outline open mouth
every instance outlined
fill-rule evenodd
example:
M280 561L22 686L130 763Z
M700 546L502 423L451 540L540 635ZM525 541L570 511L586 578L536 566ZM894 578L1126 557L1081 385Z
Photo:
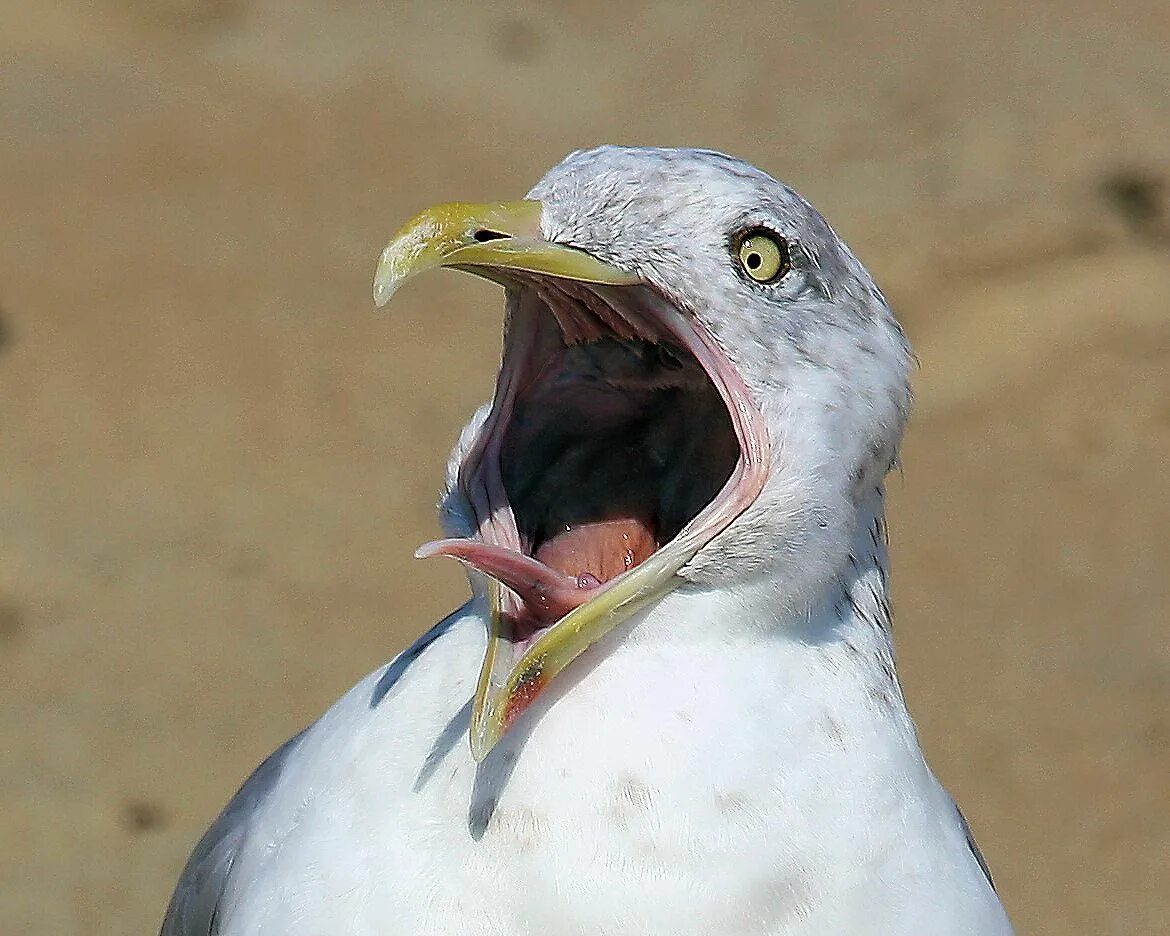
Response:
M503 359L491 411L459 470L458 485L475 517L471 536L427 543L417 555L455 557L489 578L489 641L472 714L472 750L480 760L558 672L619 622L682 582L675 573L757 499L766 475L768 448L761 415L737 370L696 318L679 310L660 291L573 248L473 225L486 206L465 219L466 206L442 206L444 225L457 208L466 231L436 235L433 217L424 212L386 249L377 282L389 283L385 296L418 267L453 266L500 281L509 287ZM421 229L427 238L412 256L403 245ZM424 256L431 242L445 237L439 260Z
M480 523L477 539L440 541L423 547L423 554L456 556L509 588L501 599L511 642L523 647L566 614L595 597L612 579L637 567L678 536L726 488L742 452L732 419L714 381L670 324L632 301L635 287L610 288L608 297L587 284L526 276L513 301L499 382L491 415L459 478Z

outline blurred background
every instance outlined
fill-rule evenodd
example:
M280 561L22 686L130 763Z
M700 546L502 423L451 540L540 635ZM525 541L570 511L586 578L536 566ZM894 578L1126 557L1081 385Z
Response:
M427 277L375 315L368 285L380 246L408 215L438 200L515 198L569 150L602 142L705 145L742 156L792 184L822 209L886 289L919 353L916 412L890 493L900 673L932 764L967 812L1020 933L1156 933L1170 916L1170 493L1170 6L1165 0L896 3L395 2L278 0L0 1L0 931L7 936L155 932L178 871L205 826L259 759L464 597L465 584L455 564L414 562L413 547L437 533L432 508L449 444L493 382L500 339L500 295L492 285L452 274Z

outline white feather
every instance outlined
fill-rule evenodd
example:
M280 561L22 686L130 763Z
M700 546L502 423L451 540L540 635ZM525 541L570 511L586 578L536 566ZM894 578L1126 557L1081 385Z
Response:
M764 413L773 450L773 469L760 498L684 568L685 584L613 631L556 680L478 768L465 740L470 701L485 642L485 609L480 598L435 627L405 654L361 682L247 784L197 849L176 891L164 935L291 936L421 934L436 936L796 936L800 934L912 934L1001 936L1012 931L959 812L925 764L896 679L888 616L881 483L894 460L909 405L909 349L878 288L821 217L796 194L750 166L714 153L604 148L571 155L532 191L545 204L544 233L640 275L697 318L734 362ZM736 275L728 259L728 230L763 223L791 240L801 254L793 274L766 291ZM455 478L489 412L484 406L464 431L452 457L439 512L447 535L467 535L475 525Z

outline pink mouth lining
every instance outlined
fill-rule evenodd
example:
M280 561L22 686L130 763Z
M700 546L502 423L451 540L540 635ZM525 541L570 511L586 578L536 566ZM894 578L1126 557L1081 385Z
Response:
M417 557L450 556L503 583L501 609L512 625L509 638L524 645L568 613L602 593L653 552L668 550L682 552L680 565L722 531L758 497L766 477L769 452L762 416L738 372L702 325L682 313L649 287L590 287L575 282L531 276L517 289L509 289L505 352L491 412L460 472L460 483L480 523L475 538L445 539L423 544L416 553ZM605 581L588 570L572 576L525 552L501 473L501 450L520 394L542 377L547 364L563 347L593 341L606 335L623 340L670 341L684 348L700 365L726 407L739 449L739 458L719 493L668 542L647 550L643 534L632 520L616 531L639 544L637 563L627 559L624 569ZM559 334L550 329L549 312Z

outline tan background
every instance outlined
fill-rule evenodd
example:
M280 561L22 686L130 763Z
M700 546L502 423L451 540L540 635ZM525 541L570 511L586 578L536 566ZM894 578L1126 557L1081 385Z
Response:
M891 492L900 672L934 766L966 809L1021 933L1164 933L1170 913L1170 494L1170 5L1161 0L898 4L800 3L377 3L370 0L128 0L92 3L0 0L0 932L7 934L152 933L189 847L235 786L263 755L462 597L456 569L411 561L412 547L435 532L431 506L449 443L494 376L501 315L493 286L447 274L425 279L376 316L367 292L383 239L410 213L436 200L515 197L569 149L604 141L715 146L750 159L795 185L823 209L888 291L920 353L917 412Z

